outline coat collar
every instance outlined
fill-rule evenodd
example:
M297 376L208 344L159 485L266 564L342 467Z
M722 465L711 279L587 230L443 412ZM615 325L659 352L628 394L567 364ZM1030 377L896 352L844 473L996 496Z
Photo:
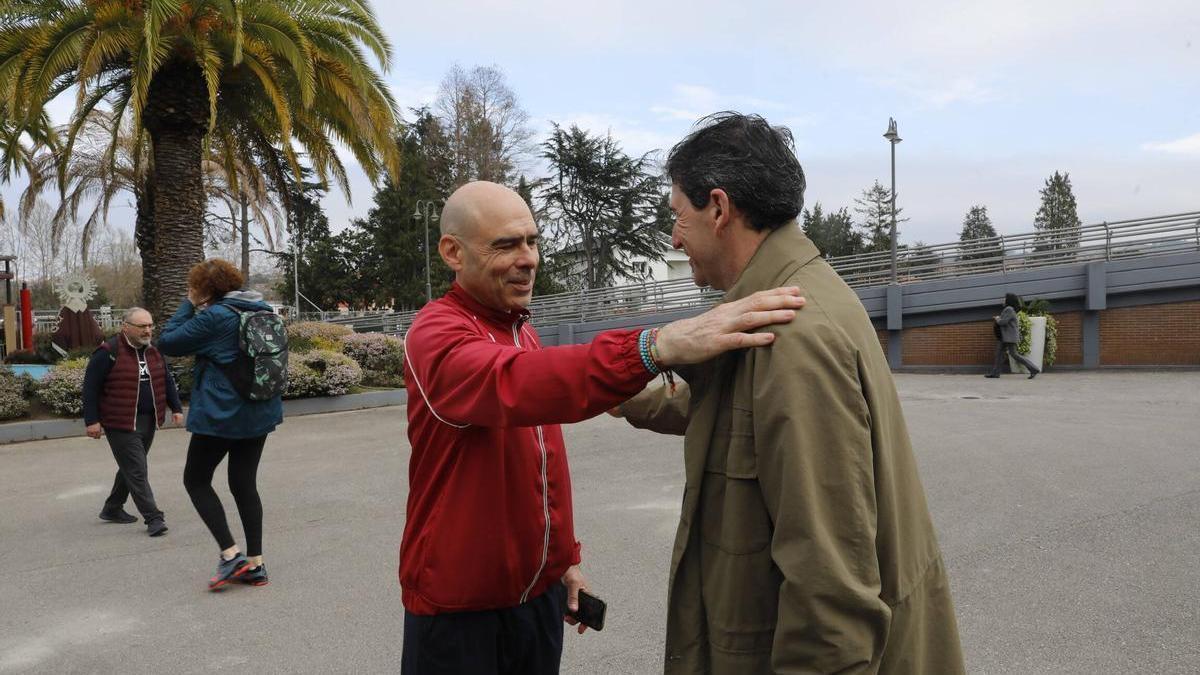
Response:
M764 239L735 283L724 295L722 302L732 302L746 297L758 291L774 287L796 270L821 256L819 250L800 228L794 219L775 229Z
M518 321L528 321L532 314L525 308L515 311L497 309L485 305L481 303L455 281L445 297L464 307L478 317L483 317L498 323L511 324Z

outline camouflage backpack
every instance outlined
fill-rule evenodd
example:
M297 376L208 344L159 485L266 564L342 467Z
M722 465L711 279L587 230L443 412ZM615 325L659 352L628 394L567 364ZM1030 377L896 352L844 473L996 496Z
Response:
M239 354L231 364L220 364L221 369L239 394L248 401L266 401L283 394L287 384L288 358L288 342L283 319L270 310L243 311L229 305L221 305L236 312L239 318Z

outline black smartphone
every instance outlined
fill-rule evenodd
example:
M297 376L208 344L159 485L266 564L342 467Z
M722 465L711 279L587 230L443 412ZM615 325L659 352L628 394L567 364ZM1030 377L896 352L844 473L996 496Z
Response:
M606 610L606 602L582 589L578 592L578 601L579 607L577 611L573 612L568 611L568 615L595 631L601 631L604 626Z

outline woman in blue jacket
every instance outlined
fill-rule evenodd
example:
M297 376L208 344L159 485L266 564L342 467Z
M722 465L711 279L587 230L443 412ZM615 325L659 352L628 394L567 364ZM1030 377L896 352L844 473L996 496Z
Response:
M256 585L266 585L267 576L262 554L262 507L256 484L257 470L268 434L282 421L282 402L279 396L263 401L247 401L234 388L220 365L232 363L239 354L240 311L271 310L259 293L240 290L245 279L229 261L212 259L196 264L188 274L188 297L167 323L158 342L158 349L169 356L196 356L187 423L191 436L184 472L184 484L195 507L222 550L216 573L209 581L209 588L215 591L234 579ZM244 554L233 540L222 504L211 484L216 468L228 453L228 484L237 506L247 540Z

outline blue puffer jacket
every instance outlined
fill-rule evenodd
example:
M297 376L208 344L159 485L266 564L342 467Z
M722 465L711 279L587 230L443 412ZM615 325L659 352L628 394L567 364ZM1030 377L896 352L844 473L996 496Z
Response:
M251 438L269 434L282 420L282 404L280 396L266 401L247 401L237 392L216 363L228 364L235 360L239 352L238 341L240 321L237 312L221 305L230 305L242 310L269 310L260 293L248 291L233 291L201 312L196 312L191 302L185 299L175 314L167 323L157 342L158 350L170 356L197 356L186 428L193 433L228 438Z

